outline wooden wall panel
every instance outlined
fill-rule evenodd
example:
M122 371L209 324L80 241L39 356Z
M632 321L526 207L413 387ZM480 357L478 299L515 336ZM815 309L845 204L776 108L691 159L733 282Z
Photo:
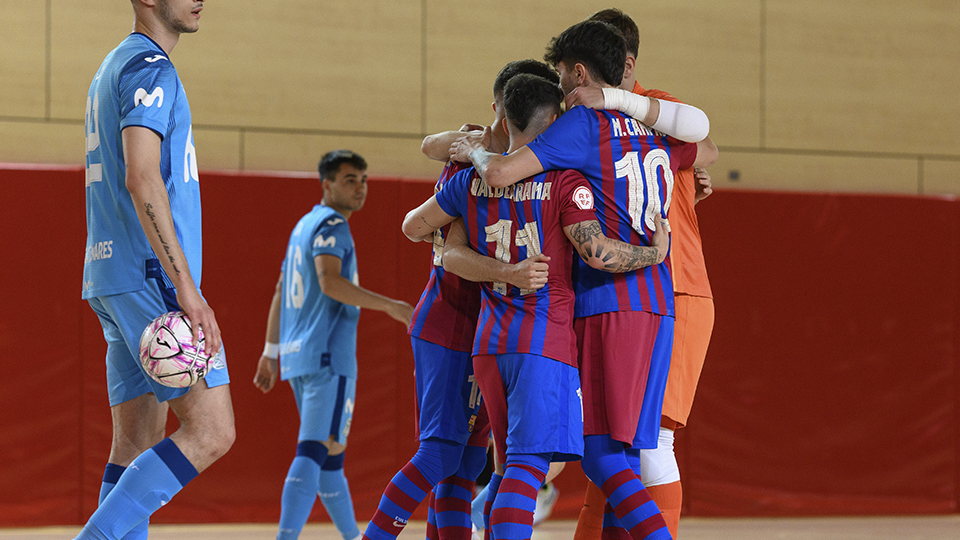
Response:
M721 188L776 189L803 191L886 193L918 193L918 165L916 160L906 159L808 155L796 155L721 151L720 161L709 170L714 184ZM730 181L729 171L740 173L738 181Z
M957 191L943 175L953 174L960 154L960 69L960 4L943 0L855 2L756 0L655 2L647 0L624 6L640 26L642 52L637 74L643 86L663 89L705 110L711 118L713 138L723 150L721 168L732 158L744 172L740 184L763 188L869 190L935 193ZM183 36L172 56L190 96L198 148L205 169L313 171L317 154L330 147L351 146L370 155L376 174L433 177L438 169L419 154L418 145L423 134L457 128L465 122L490 123L493 78L508 60L541 57L551 37L609 3L599 0L559 4L545 0L482 0L469 4L447 0L373 0L366 2L292 0L270 3L238 0L206 4L199 33ZM71 126L83 120L85 92L100 61L132 29L131 9L112 0L49 0L7 5L0 27L5 42L0 53L0 153L2 160L77 164L83 158ZM872 178L860 169L884 176L883 162L897 162L897 175ZM805 162L826 166L820 175L801 174ZM756 173L798 170L787 177ZM726 171L715 167L715 181L725 181Z
M193 130L195 147L198 151L198 164L201 169L228 170L241 170L241 144L242 136L237 130L223 129L199 128L195 125Z
M45 5L41 2L4 2L3 15L0 19L0 34L3 44L0 48L0 93L3 97L0 101L0 116L33 117L42 117L45 113Z
M945 194L960 195L960 160L936 160L931 159L923 161L923 172L922 193L929 194Z
M199 33L185 38L175 55L193 107L195 122L223 125L307 129L331 129L370 132L418 132L420 128L421 9L419 2L379 0L360 2L317 2L313 0L290 0L282 2L235 1L205 5Z
M637 23L640 31L640 58L635 73L638 81L646 88L659 88L706 111L711 120L711 138L719 144L759 147L760 139L761 0L729 0L722 2L696 1L674 2L643 2L637 7L623 6Z
M13 163L66 164L84 166L84 129L81 123L60 123L37 121L9 122L0 120L0 161Z
M768 147L777 147L874 152L960 153L960 100L956 100L960 84L960 3L941 1L896 1L768 0L767 5L767 100L766 127Z
M370 175L386 175L427 178L437 178L443 165L426 159L420 152L420 138L406 138L364 137L360 136L271 133L247 133L244 137L244 170L260 170L315 171L318 162L324 153L339 148L351 149L361 154L368 162ZM280 168L277 164L286 165Z
M51 76L50 83L51 117L84 120L86 96L91 82L104 57L133 29L133 14L128 2L117 2L113 0L49 0L51 4Z

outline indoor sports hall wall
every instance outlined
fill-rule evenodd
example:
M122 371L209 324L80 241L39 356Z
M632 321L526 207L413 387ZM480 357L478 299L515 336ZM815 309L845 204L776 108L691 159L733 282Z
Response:
M713 174L716 183L730 187L927 194L960 193L960 69L960 2L937 0L723 0L632 1L586 0L363 0L234 0L206 2L199 33L183 37L172 55L190 97L200 164L205 169L313 171L320 149L346 146L371 156L371 171L379 175L433 176L436 168L418 156L419 143L425 134L491 120L491 87L494 76L506 62L526 57L541 58L550 37L601 8L620 6L639 23L642 49L637 78L646 87L663 89L705 110L712 117L712 136L724 156ZM121 0L37 0L29 2L3 1L0 32L0 162L82 164L82 127L86 90L101 60L132 27L129 3Z
M687 515L722 516L956 513L960 507L960 312L960 202L956 198L722 190L697 207L716 301L717 323L689 427L678 433ZM102 334L94 314L79 298L84 237L83 172L78 168L0 166L0 185L5 203L1 218L0 348L3 352L0 399L0 526L81 524L94 509L110 440L110 419L105 395ZM223 327L238 431L235 447L153 517L155 522L276 522L283 479L294 451L298 417L286 383L264 396L251 383L263 340L266 315L288 234L295 222L320 196L317 180L301 175L203 173L205 260L203 289ZM346 466L360 521L370 518L386 482L413 453L413 367L409 344L402 327L381 313L363 312L360 326L358 395ZM376 291L415 302L426 280L429 245L409 243L398 231L403 214L432 193L430 182L381 177L372 180L367 206L350 220L358 247L361 284ZM561 497L554 515L563 519L577 516L585 483L574 464L557 479ZM313 519L326 519L318 504Z

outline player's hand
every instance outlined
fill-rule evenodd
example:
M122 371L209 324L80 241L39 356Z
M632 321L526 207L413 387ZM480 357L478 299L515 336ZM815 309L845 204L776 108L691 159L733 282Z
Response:
M274 386L277 380L279 371L277 359L272 359L265 356L261 356L258 362L257 370L253 381L254 385L264 393L269 392Z
M713 192L712 185L712 180L708 172L703 168L698 167L694 169L695 187L696 187L695 202L699 202L710 196Z
M522 289L537 290L541 288L547 283L549 271L549 265L547 264L552 258L541 253L533 257L528 258L518 263L513 266L513 273L509 283Z
M601 88L597 87L577 87L567 94L564 100L565 104L565 109L569 110L575 106L580 105L595 109L605 109L605 103L604 96Z
M204 353L212 356L221 350L221 333L213 311L195 288L190 287L177 291L177 302L189 318L192 324L192 343L195 347L199 340L201 329L204 336Z
M411 323L414 308L409 303L398 300L393 300L390 306L386 312L389 316L409 327L410 321Z
M486 126L475 124L467 123L460 127L459 131L466 132L478 131L482 131Z
M450 160L455 162L464 163L471 163L470 154L476 150L484 150L492 138L489 127L485 127L481 132L470 132L459 138L450 146Z
M667 222L657 213L654 219L655 223L655 231L651 241L651 246L657 248L658 252L656 264L661 264L665 259L669 250L669 234Z

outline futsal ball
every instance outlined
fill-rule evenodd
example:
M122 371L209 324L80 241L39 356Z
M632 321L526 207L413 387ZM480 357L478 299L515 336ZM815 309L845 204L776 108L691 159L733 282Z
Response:
M192 324L186 313L177 311L166 313L154 319L145 329L140 338L140 360L146 372L156 381L165 386L177 388L189 387L201 380L213 366L216 355L208 355L203 350L205 341L201 330L196 348L192 343Z

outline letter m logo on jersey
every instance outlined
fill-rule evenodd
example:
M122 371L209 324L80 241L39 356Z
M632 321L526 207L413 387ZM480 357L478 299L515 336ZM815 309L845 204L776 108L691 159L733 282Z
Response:
M336 237L330 237L325 239L323 235L318 235L315 239L313 245L314 248L331 247L331 248L336 246Z
M140 105L142 103L147 107L151 107L156 99L158 108L162 107L164 95L162 87L156 87L153 91L149 93L143 88L138 88L135 93L134 99L135 103L135 107Z

